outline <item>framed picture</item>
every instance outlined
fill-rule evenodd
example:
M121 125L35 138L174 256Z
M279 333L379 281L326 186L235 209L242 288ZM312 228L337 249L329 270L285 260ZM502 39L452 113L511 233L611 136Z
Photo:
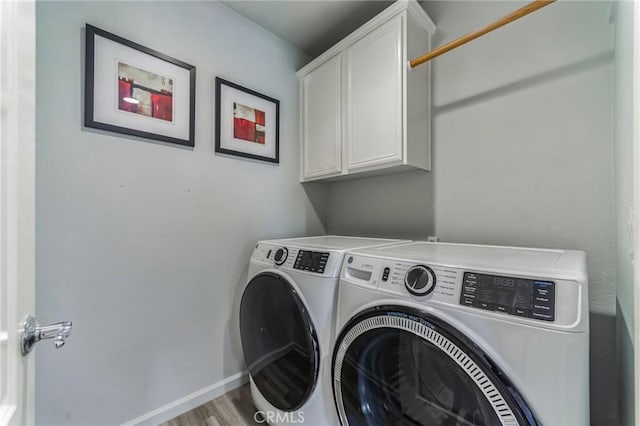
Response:
M85 126L145 138L194 147L195 97L195 67L151 49L90 25L86 23L85 109Z
M272 98L218 77L216 77L215 111L216 130L215 151L222 153L271 162L279 164L279 101Z

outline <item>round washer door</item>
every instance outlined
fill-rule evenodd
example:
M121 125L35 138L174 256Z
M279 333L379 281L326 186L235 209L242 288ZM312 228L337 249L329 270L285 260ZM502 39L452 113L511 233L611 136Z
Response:
M333 383L334 397L342 425L534 425L538 424L522 398L503 373L472 341L443 321L429 314L406 307L392 306L381 306L363 312L351 320L344 328L336 343L333 359Z
M307 310L295 289L283 276L274 273L266 272L257 275L250 280L243 294L240 309L240 331L245 361L252 378L260 393L276 408L283 411L292 411L301 407L312 393L317 381L320 355L316 331Z

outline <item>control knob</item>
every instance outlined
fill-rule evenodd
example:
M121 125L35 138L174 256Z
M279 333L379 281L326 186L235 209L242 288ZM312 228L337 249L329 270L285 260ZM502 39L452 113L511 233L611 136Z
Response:
M423 265L417 265L410 268L405 275L405 287L412 295L419 296L426 296L434 290L436 283L436 275L430 267Z
M282 265L286 260L288 255L288 251L286 247L282 247L277 249L274 256L275 264L278 265Z

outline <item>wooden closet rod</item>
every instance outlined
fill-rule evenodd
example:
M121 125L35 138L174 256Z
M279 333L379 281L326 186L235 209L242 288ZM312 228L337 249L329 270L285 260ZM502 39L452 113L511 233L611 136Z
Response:
M557 0L534 0L534 1L518 9L511 13L479 30L461 37L433 50L424 55L414 59L409 62L410 67L414 68L421 64L441 55L481 36L488 33L531 13L556 1Z

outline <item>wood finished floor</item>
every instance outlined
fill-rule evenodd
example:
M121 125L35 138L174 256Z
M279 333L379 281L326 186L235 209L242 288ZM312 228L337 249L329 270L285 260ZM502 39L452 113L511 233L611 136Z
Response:
M161 426L245 426L258 424L253 417L256 411L252 401L249 384L246 384L173 419L160 425Z

